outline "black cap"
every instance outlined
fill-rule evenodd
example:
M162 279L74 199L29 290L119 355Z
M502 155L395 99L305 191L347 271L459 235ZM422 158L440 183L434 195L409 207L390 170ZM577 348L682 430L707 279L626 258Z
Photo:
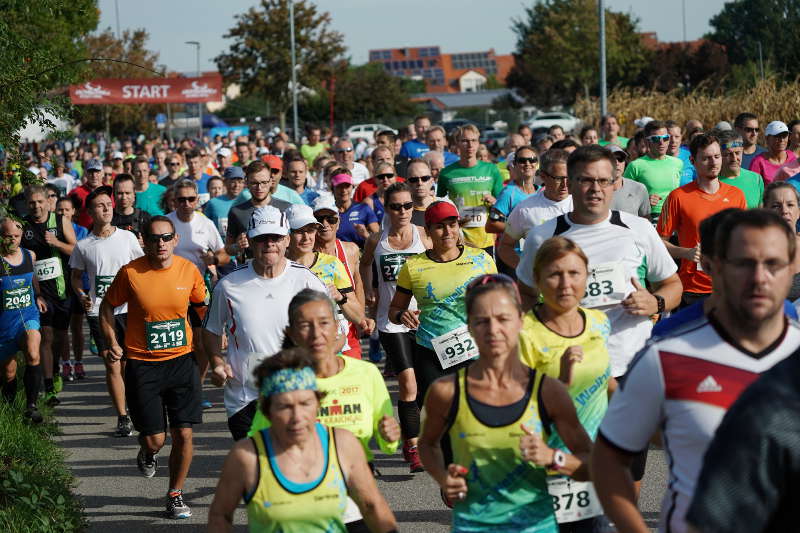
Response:
M111 186L103 185L93 190L86 198L84 206L88 207L93 200L98 196L102 194L108 195L109 197L113 199L113 190Z

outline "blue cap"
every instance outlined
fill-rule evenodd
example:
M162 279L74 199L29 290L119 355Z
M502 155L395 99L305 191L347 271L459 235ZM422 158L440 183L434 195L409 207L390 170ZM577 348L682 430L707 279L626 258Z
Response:
M237 166L232 166L224 169L223 176L224 179L245 179L245 175L243 169Z

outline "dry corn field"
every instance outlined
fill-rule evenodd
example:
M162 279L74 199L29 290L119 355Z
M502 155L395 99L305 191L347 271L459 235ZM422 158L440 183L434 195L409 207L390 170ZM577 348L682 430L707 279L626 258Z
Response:
M707 129L724 119L732 124L736 115L742 112L751 112L759 117L762 130L771 120L780 120L786 122L800 118L800 82L779 84L774 80L767 79L760 82L752 89L726 92L711 92L698 89L688 95L680 90L667 93L637 89L617 89L609 93L608 102L608 110L616 115L621 127L621 135L630 136L636 132L636 126L632 123L637 118L647 116L660 120L673 120L683 125L688 119L699 119ZM594 98L588 101L581 97L575 104L575 114L588 124L599 125L599 100Z

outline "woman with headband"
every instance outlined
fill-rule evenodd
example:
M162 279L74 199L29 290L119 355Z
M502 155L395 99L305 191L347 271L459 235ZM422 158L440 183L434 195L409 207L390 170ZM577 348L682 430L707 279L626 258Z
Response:
M371 532L391 532L396 530L395 518L377 487L358 440L348 431L328 427L316 421L323 393L319 390L311 358L304 349L287 349L263 361L255 371L261 393L259 410L270 421L270 427L259 431L251 438L238 441L226 459L209 513L209 533L233 531L232 519L240 497L244 495L250 531L294 533L348 531L343 520L349 494L354 498Z

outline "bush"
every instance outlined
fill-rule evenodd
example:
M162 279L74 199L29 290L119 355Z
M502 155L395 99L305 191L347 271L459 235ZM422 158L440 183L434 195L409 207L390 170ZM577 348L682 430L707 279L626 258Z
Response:
M11 406L0 399L0 491L0 531L42 533L62 533L83 531L87 525L81 502L72 491L75 485L75 479L65 464L63 453L51 439L57 432L57 426L49 421L36 427L23 419L24 392L20 384L16 404ZM40 405L46 420L51 420L47 407Z

